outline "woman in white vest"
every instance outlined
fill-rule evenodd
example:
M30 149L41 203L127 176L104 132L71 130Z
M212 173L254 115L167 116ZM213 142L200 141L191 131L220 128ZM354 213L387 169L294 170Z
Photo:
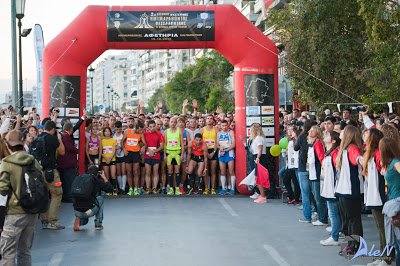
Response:
M382 132L375 128L370 128L366 140L366 151L363 157L362 163L363 165L363 175L365 176L364 191L364 202L366 210L371 210L374 217L379 234L380 244L380 250L384 250L386 244L384 222L384 215L382 214L382 210L387 198L385 190L385 181L384 177L381 173L382 168L380 160L381 156L379 148L379 141L384 137ZM386 260L386 266L391 260ZM392 256L395 256L392 251Z
M334 195L335 191L336 160L339 148L341 142L339 133L333 131L325 133L324 142L327 151L324 159L322 163L321 175L320 180L320 191L321 197L325 200L327 204L329 217L331 222L331 235L328 239L320 241L320 244L326 246L339 246L338 237L339 239L340 224L338 200Z
M300 196L301 192L299 184L297 175L298 167L298 155L299 151L294 151L294 147L297 137L297 126L288 126L287 131L287 136L289 140L287 147L287 152L286 171L284 171L284 177L283 182L288 192L288 204L292 204L297 205L300 200ZM294 193L292 187L292 182L294 187Z
M345 236L356 235L363 236L363 231L361 219L362 201L361 201L364 191L364 180L362 174L361 160L362 156L360 152L362 148L361 139L361 133L359 129L353 126L347 125L342 133L342 140L336 162L339 172L338 179L335 190L335 196L339 198L339 205L341 216L342 231ZM355 254L358 248L358 244L357 241L349 241L346 250L348 254Z

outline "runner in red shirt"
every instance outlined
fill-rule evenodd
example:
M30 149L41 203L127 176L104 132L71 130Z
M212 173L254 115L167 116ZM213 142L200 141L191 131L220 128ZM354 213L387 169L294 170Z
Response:
M160 155L160 151L163 151L164 142L164 138L161 133L156 131L156 124L154 120L150 120L148 123L148 127L149 131L144 133L144 137L148 147L145 154L146 179L147 191L151 190L151 173L153 169L153 180L152 193L157 195L157 187L159 180L159 173Z

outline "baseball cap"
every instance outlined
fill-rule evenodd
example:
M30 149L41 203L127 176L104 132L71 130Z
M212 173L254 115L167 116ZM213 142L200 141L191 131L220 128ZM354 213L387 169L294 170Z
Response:
M6 137L6 140L9 145L14 147L15 146L22 145L23 147L24 143L24 136L22 132L18 130L13 130L9 132Z

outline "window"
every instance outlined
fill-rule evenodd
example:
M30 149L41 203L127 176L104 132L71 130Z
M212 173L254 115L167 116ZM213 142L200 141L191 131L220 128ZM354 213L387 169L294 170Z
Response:
M123 75L127 75L127 71L122 72L125 74Z
M127 98L128 97L128 93L126 92L124 92L124 98Z

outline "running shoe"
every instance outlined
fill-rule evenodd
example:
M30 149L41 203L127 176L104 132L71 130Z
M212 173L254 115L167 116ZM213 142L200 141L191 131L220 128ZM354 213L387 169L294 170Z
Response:
M186 194L183 187L179 187L179 189L182 195Z
M300 221L298 222L305 223L311 223L311 221L309 220L307 220L303 218L298 220Z
M209 194L209 192L208 188L206 188L203 193L203 195L205 195Z
M139 188L138 192L139 190L139 195L144 195L145 193L144 189L140 188Z
M174 195L174 191L172 187L171 186L167 194L170 195Z
M106 195L106 192L102 191L101 190L101 195Z
M118 194L116 189L114 189L113 192L113 196L117 196Z
M158 192L156 188L154 188L152 192L154 194L158 194Z
M259 196L259 198L253 201L256 203L267 203L267 198L265 197Z
M175 195L182 195L182 193L179 187L175 188ZM183 189L183 188L182 187L182 189Z
M133 189L131 188L130 188L127 194L127 195L132 196L134 193Z
M165 188L162 188L162 194L167 194L167 192Z
M197 195L197 194L201 193L196 189L193 189L193 194Z
M145 192L146 195L148 195L153 191L151 189L147 189Z
M252 199L259 199L257 198L261 195L260 194L256 192L251 196L249 197Z
M226 193L226 190L222 189L218 192L217 191L218 194L223 195Z
M111 195L111 193L107 193L104 195L109 196Z
M211 189L211 193L212 195L216 195L216 193L215 189Z
M318 220L314 222L311 223L315 226L328 226L328 223L324 223Z
M140 195L140 193L138 189L134 189L134 195Z
M77 217L76 216L74 223L74 225L73 230L76 231L80 231L79 226L80 219Z
M293 200L288 199L287 203L290 204L294 204L295 202L294 198Z
M217 194L221 194L219 193L223 190L220 186L216 191Z
M230 190L229 193L229 195L235 195L235 190Z
M193 188L189 188L188 191L187 195L189 195L193 192L195 194L193 190Z

